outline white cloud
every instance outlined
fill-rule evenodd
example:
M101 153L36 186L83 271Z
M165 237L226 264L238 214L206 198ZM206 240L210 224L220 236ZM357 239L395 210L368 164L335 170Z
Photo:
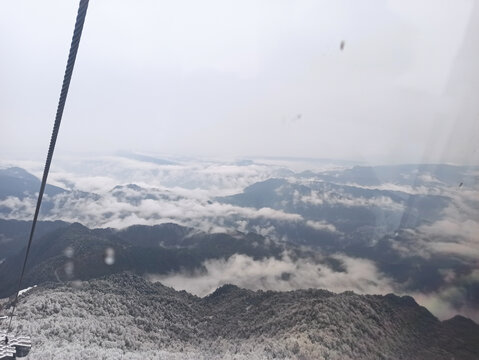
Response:
M178 290L184 290L200 296L207 295L220 286L226 284L234 284L241 287L256 290L268 290L287 291L297 289L318 288L327 289L334 292L339 292L350 290L363 294L385 294L393 291L390 280L378 271L373 262L363 259L356 259L341 255L334 256L342 262L346 270L345 272L336 272L326 266L314 263L305 259L294 261L287 254L283 254L282 259L266 258L262 260L257 260L245 255L235 254L227 259L209 260L202 263L207 272L197 272L193 274L181 273L175 273L164 276L151 274L147 277L153 281L159 281Z
M297 201L302 201L302 202L314 205L337 205L349 207L377 207L388 210L397 211L404 211L404 205L394 201L388 196L378 196L369 198L361 197L355 197L346 193L338 191L334 191L325 189L321 191L314 190L308 195L299 196L299 193L295 193Z
M396 191L414 195L440 195L442 187L438 186L416 186L400 184L392 183L384 183L377 185L371 185L371 186L354 183L346 183L346 185L361 188L373 190Z
M10 196L0 201L0 208L5 208L10 210L4 217L8 219L30 220L32 218L36 204L36 200L32 198L28 197L22 199L12 196Z
M183 225L200 228L205 231L223 231L229 229L224 224L225 219L230 218L231 227L235 221L254 219L297 222L303 220L301 216L269 208L256 209L223 204L214 201L215 197L228 195L240 192L247 186L274 176L280 167L273 165L264 165L252 163L241 166L233 162L201 161L190 159L182 159L178 165L163 165L116 156L100 156L93 158L58 158L49 176L49 183L69 189L74 192L61 194L51 199L54 207L46 214L42 214L42 220L62 220L71 222L78 221L90 227L124 227L135 224L146 224L151 225L166 222L176 222ZM30 221L36 200L32 197L21 200L11 197L0 201L2 208L11 210L2 216ZM19 162L15 165L28 165L30 170L35 170L37 175L41 175L41 169L37 163ZM137 184L143 189L123 187L112 190L117 184ZM82 195L77 196L76 191L83 191L97 194L99 198ZM261 234L266 232L269 225L261 230ZM245 226L239 226L246 231Z
M189 159L183 159L176 165L163 165L116 156L102 156L93 158L61 158L56 161L56 167L50 176L50 180L60 185L62 179L66 179L74 184L78 190L89 191L106 191L119 184L133 183L147 187L170 188L208 192L209 196L223 196L233 194L241 191L247 186L274 176L280 167L271 165L251 164L243 167L230 162Z
M193 195L190 190L164 189L151 188L147 189L136 189L123 187L114 191L101 194L98 199L88 196L76 196L75 192L61 194L52 198L53 208L46 214L42 215L42 220L62 220L70 222L80 222L89 227L118 227L122 228L136 224L146 224L150 225L168 222L176 222L183 225L200 228L205 231L224 231L228 228L222 225L225 220L231 221L237 218L246 220L251 219L259 219L294 222L304 221L300 215L269 208L263 208L257 209L237 206L210 201L205 193L196 194L195 197L185 197L184 195ZM21 199L14 197L8 197L0 202L0 206L10 209L9 213L3 217L27 220L31 219L36 199L32 197ZM45 201L50 199L45 196Z
M328 223L325 221L317 221L307 220L306 223L306 225L312 228L317 230L333 232L337 232L337 231L336 227L332 224Z
M420 226L417 230L423 238L424 247L430 251L447 254L454 254L474 260L479 258L479 192L474 189L462 191L454 190L448 190L448 195L452 200L442 213L442 218L433 223ZM428 240L433 238L433 241Z
M451 318L452 317L459 313L476 321L477 323L479 320L479 309L476 304L472 304L464 301L468 297L466 288L467 284L475 284L479 283L479 270L473 270L470 274L451 277L451 274L445 274L445 277L449 277L448 283L440 289L438 291L426 294L422 293L414 293L412 294L418 303L426 307L435 315L442 320Z

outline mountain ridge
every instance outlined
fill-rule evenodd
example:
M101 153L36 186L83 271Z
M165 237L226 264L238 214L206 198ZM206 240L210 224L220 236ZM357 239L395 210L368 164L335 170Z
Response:
M300 290L285 292L245 290L233 285L223 285L212 294L203 298L147 281L133 274L122 273L82 282L70 282L63 284L43 284L21 296L15 326L35 333L31 355L33 359L46 357L58 359L75 348L74 358L83 358L93 351L99 358L112 359L121 354L131 359L150 358L179 359L207 358L216 359L401 359L418 360L459 358L464 360L477 359L478 354L479 326L466 320L472 327L466 336L450 326L450 322L441 322L411 298L392 295L358 295L352 292L334 293L323 290Z

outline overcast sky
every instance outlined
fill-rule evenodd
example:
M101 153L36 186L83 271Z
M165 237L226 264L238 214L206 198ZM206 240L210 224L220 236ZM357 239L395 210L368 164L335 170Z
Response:
M57 146L57 154L109 152L121 150L180 155L248 157L253 156L294 156L402 163L427 162L479 163L479 68L479 7L473 0L321 1L227 1L91 0ZM79 1L55 0L1 0L0 8L0 157L5 158L45 158Z

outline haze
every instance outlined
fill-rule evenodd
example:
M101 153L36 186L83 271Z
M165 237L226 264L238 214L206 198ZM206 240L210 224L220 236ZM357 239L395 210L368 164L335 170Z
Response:
M443 162L462 164L478 164L479 69L479 6L472 1L265 1L201 1L104 1L91 1L57 147L57 154L85 152L106 153L119 150L205 156L286 156L331 158L387 163ZM0 8L0 150L4 158L43 158L46 153L77 10L77 1L2 1Z

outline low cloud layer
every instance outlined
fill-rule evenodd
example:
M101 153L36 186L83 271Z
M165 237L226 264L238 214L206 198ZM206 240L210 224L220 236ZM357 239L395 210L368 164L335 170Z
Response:
M320 205L327 204L333 206L337 206L337 205L349 207L376 207L387 210L400 211L404 211L404 206L400 203L396 202L388 196L381 196L368 198L362 197L355 197L344 193L340 194L331 191L327 192L323 191L312 191L311 194L303 196L298 196L298 201L314 205Z
M279 175L286 170L282 166L239 162L225 163L210 161L185 161L180 164L165 165L119 157L105 157L96 159L75 159L59 161L59 169L52 171L49 183L69 190L69 192L52 197L45 196L43 208L49 208L42 215L42 220L62 220L70 222L79 222L89 227L105 227L122 228L137 224L150 225L168 222L173 222L211 232L221 232L234 230L247 231L254 230L264 235L271 234L271 222L284 222L299 223L316 230L335 232L335 226L324 221L306 221L301 215L267 207L258 209L231 205L215 201L216 197L238 193L251 184ZM0 201L0 207L3 211L3 218L31 220L36 199L33 195L22 199L11 196ZM38 176L42 169L33 163L20 163ZM260 220L264 225L247 226L252 219Z
M475 263L479 258L479 192L474 190L458 191L454 191L448 190L446 193L451 200L449 204L442 212L442 217L436 221L428 224L424 224L413 230L415 241L413 245L416 249L420 249L424 253L446 254L459 256Z
M425 294L418 292L412 294L418 303L426 307L440 319L447 319L452 317L459 313L476 321L479 322L479 310L478 305L464 300L471 297L471 289L478 286L479 282L479 271L477 269L466 275L457 275L453 273L445 274L448 278L448 283L436 291Z
M232 284L254 290L269 290L286 291L298 289L318 288L325 289L335 292L340 292L351 290L363 294L383 294L393 292L390 280L384 275L380 274L372 262L364 259L354 259L340 254L334 257L342 263L344 271L334 271L330 267L312 262L305 259L293 260L285 253L281 259L267 258L258 261L246 255L236 254L227 259L209 260L203 263L204 270L193 273L177 273L164 276L149 275L148 278L153 281L159 281L178 290L185 290L199 296L205 296L224 284Z
M84 197L78 197L73 193L58 195L50 199L45 196L45 203L51 202L52 207L42 216L42 220L62 220L70 222L79 222L89 227L103 227L124 228L136 224L151 225L168 222L173 222L207 231L221 231L234 230L225 226L233 219L261 219L293 223L305 221L301 215L289 213L269 208L256 209L223 204L195 197L184 197L185 191L177 193L162 189L131 189L122 187L121 192L108 192L98 198ZM11 210L4 218L13 219L31 220L36 199L32 197L21 199L14 197L9 197L0 201L0 206ZM327 224L320 224L325 229L335 229ZM318 224L311 224L312 228L317 228Z
M294 260L285 253L281 259L267 258L258 261L246 255L236 254L226 259L207 260L203 263L201 268L194 272L182 272L165 275L150 274L145 277L152 282L158 281L177 290L184 290L201 297L208 295L224 284L233 284L243 288L254 290L264 290L285 291L314 288L327 290L338 293L345 291L353 291L360 294L382 294L393 293L413 296L420 305L424 306L441 320L449 319L459 313L479 322L479 309L466 300L468 285L479 282L479 271L474 271L468 275L456 277L452 272L444 275L449 277L448 283L436 291L426 292L411 292L404 289L404 284L400 284L379 271L374 262L364 259L352 258L338 253L332 257L341 262L342 271L336 271L325 265L303 258Z
M424 175L420 186L386 182L376 186L339 186L322 182L312 174L311 178L285 169L277 164L271 165L248 162L183 161L172 164L160 164L119 157L60 161L50 176L51 183L70 191L53 197L45 196L41 220L79 221L89 227L124 228L134 224L154 225L167 222L173 222L208 232L252 231L272 239L294 241L306 234L315 246L330 246L331 252L344 266L345 271L337 272L325 265L306 259L294 259L285 253L281 259L271 258L257 260L237 254L225 259L205 261L202 269L192 274L178 273L160 277L151 277L178 289L185 289L203 297L226 282L252 289L290 290L304 288L322 288L337 292L352 290L359 293L386 293L411 294L441 319L460 313L479 321L478 308L471 303L471 289L477 288L479 277L476 270L479 259L479 190L476 183L465 183L461 186L441 183L433 175ZM403 263L410 267L409 259L419 256L425 265L440 268L439 284L426 292L420 287L409 289L407 281L399 285L378 270L386 271L376 255L369 260L337 254L346 241L354 241L359 247L364 240L372 247L378 245L380 240L389 241L386 246L396 258L407 259ZM285 178L283 187L277 188L270 207L240 206L217 201L218 197L241 193L245 187L271 178ZM447 207L437 209L438 216L415 227L401 228L403 215L408 207L407 200L410 195L432 195L447 199ZM4 218L31 220L36 200L33 195L22 198L10 196L0 200L0 209ZM366 215L372 222L356 231L341 228L357 215ZM324 210L343 207L349 210L348 215L338 220L336 215L324 220ZM441 264L429 261L439 257L453 261L457 268L443 268ZM43 170L39 164L25 163L26 168L38 176ZM369 190L389 190L400 192L400 196ZM380 235L371 241L371 229ZM321 241L331 239L329 245ZM412 274L419 274L411 266Z

